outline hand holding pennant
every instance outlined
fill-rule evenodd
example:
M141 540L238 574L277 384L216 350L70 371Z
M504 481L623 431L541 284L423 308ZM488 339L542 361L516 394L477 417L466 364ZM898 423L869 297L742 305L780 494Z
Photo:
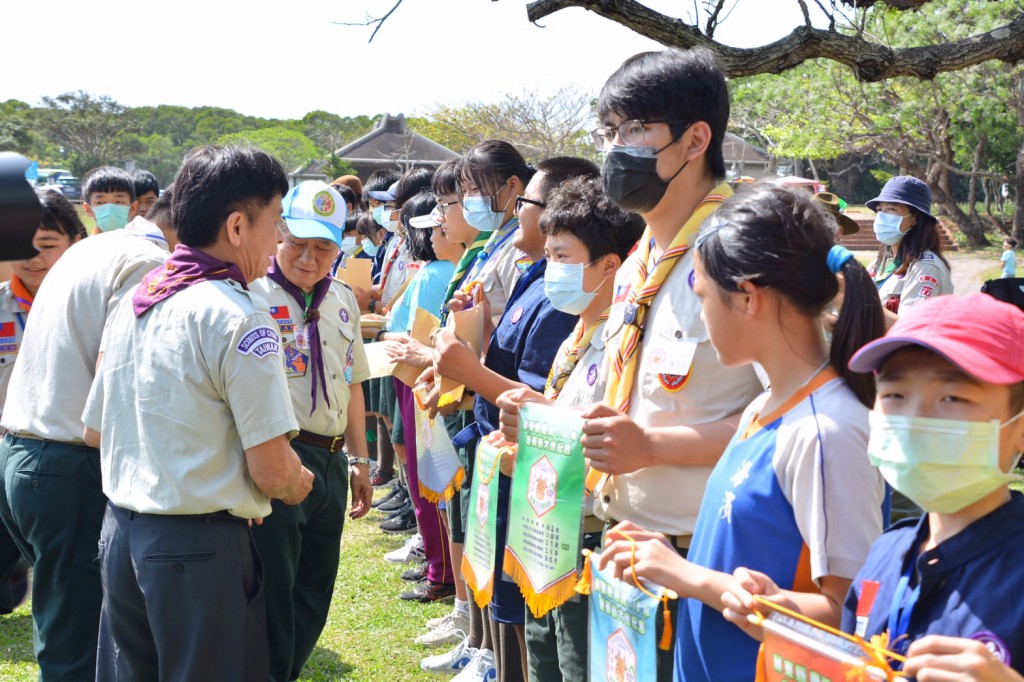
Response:
M439 319L422 308L417 308L414 314L413 325L409 336L415 341L427 347L428 351L431 344L431 334L439 327ZM417 367L404 362L397 362L392 375L410 388L415 388L417 379L423 371L424 367Z
M450 317L454 324L454 333L457 338L467 343L474 350L477 362L481 356L484 342L483 337L485 308L481 305L475 305L468 309L453 313ZM435 355L435 367L440 378L440 397L438 401L438 407L444 407L450 404L459 404L462 400L465 388L463 384L445 376L444 367L439 367Z

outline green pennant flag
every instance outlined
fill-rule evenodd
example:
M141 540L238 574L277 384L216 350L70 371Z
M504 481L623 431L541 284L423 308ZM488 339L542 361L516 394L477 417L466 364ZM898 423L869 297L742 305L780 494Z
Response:
M577 568L581 547L585 465L581 442L583 419L577 409L528 402L520 408L519 441L511 492L507 543L503 564L504 569L518 585L533 615L539 617L571 598L579 577Z
M496 520L498 496L499 469L502 450L482 439L477 445L475 465L472 477L468 527L466 531L462 569L467 585L472 589L476 604L482 609L489 603L492 595L496 547Z

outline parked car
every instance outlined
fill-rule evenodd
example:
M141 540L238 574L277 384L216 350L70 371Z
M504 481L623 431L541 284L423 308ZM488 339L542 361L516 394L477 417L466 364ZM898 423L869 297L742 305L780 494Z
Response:
M79 179L70 175L61 175L56 178L56 184L62 193L69 201L76 202L80 202L83 200L82 193L82 186Z

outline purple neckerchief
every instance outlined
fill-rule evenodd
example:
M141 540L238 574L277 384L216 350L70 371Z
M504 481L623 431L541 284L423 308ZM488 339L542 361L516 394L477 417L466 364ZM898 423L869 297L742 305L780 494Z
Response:
M320 316L319 307L326 296L333 280L329 274L314 285L312 298L309 310L305 309L306 301L303 291L287 279L283 273L277 268L276 257L272 257L267 277L278 284L297 301L304 312L303 324L307 325L307 330L309 342L310 360L313 367L313 376L311 393L312 401L311 416L315 410L317 402L317 377L323 389L324 398L330 408L324 364L318 327Z
M133 298L133 310L136 317L140 317L159 302L199 282L215 280L233 280L247 290L245 277L237 265L222 261L204 252L179 243L165 263L146 274L143 280L136 289Z

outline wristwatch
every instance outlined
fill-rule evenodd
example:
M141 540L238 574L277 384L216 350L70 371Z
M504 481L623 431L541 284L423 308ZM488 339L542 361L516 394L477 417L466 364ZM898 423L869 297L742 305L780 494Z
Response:
M349 457L349 461L350 465L356 465L360 464L369 465L371 460L367 457Z

